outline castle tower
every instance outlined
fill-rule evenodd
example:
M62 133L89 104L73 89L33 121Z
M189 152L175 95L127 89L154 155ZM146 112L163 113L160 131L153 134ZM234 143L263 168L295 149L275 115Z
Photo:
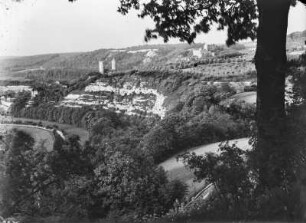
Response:
M111 63L112 65L112 70L115 71L116 69L116 62L115 58L113 58Z
M205 42L203 45L203 49L204 51L208 51L208 46Z
M104 65L103 61L99 61L99 72L102 74L104 74Z

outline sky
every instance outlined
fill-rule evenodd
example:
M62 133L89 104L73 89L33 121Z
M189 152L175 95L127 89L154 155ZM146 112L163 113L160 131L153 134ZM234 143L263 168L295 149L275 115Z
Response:
M51 53L72 52L79 52L90 51L102 48L121 48L131 46L147 44L144 41L144 36L145 28L153 28L153 22L149 19L139 19L134 11L125 17L116 11L119 4L119 0L78 0L77 2L71 3L66 0L25 0L21 3L17 3L12 0L0 0L0 56L19 56ZM306 7L298 2L296 7L290 9L288 33L296 31L302 31L306 29ZM200 35L195 42L218 43L224 43L226 38L226 33L219 31L213 30L208 34ZM150 41L150 44L163 43L162 39ZM178 40L171 40L170 43L178 43Z

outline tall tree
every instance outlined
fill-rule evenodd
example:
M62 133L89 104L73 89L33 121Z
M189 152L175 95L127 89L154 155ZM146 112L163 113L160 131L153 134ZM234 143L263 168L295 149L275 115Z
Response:
M259 24L257 36L257 48L255 58L255 62L257 73L257 142L255 154L256 158L255 164L259 173L259 178L262 184L271 187L277 186L282 180L282 170L289 168L288 157L284 157L286 148L284 140L286 135L285 116L285 80L286 64L287 60L286 55L286 47L287 29L289 8L292 1L288 0L271 0L267 1L261 0L257 0L259 15Z
M253 40L257 37L257 47L255 61L258 78L257 107L257 127L258 131L256 149L255 155L259 165L257 165L261 183L268 187L273 187L279 184L281 180L281 168L273 168L273 172L270 167L282 166L287 165L286 154L281 149L277 149L283 145L282 141L284 134L285 102L284 98L285 90L286 44L288 17L290 5L295 5L297 0L186 0L174 1L166 0L160 1L152 0L148 1L134 0L120 0L120 6L118 10L121 14L126 14L132 9L140 11L138 16L142 18L147 17L152 18L155 23L155 28L146 30L145 41L153 38L162 37L166 43L172 37L192 43L198 34L202 32L207 33L215 23L219 30L227 29L227 45L233 44L239 40L249 38ZM300 0L301 2L306 3L306 0ZM275 160L275 156L281 158ZM257 26L257 18L259 22Z
M118 11L125 14L132 8L140 11L139 17L143 18L147 16L151 17L155 23L155 29L147 30L145 39L155 38L159 35L166 41L172 37L177 37L181 40L190 43L195 39L198 33L202 32L207 33L210 29L213 23L217 24L219 29L227 28L228 36L226 43L229 45L238 40L248 38L255 39L257 31L257 46L255 58L255 62L257 73L257 101L256 112L257 140L255 145L254 158L254 165L257 170L260 184L264 187L272 188L281 184L288 174L285 170L290 170L290 162L288 158L291 152L284 141L286 133L285 118L285 75L287 58L286 57L286 44L288 17L290 5L296 5L296 0L186 0L174 1L166 0L160 1L152 0L148 1L132 0L120 0L121 5ZM256 27L255 19L258 19L258 27ZM306 0L298 0L305 4ZM306 220L306 213L304 217Z

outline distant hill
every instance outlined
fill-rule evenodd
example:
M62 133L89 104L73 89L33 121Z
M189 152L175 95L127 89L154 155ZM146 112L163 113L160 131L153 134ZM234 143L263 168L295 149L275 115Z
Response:
M30 71L38 70L40 71L56 69L61 69L89 71L98 71L98 61L103 61L106 69L111 69L111 59L116 58L117 70L146 69L152 70L157 69L162 69L165 67L176 67L181 64L192 61L196 61L197 57L203 48L204 44L194 44L190 45L186 44L161 44L159 45L144 45L118 49L101 49L89 52L71 53L64 53L40 55L20 57L4 57L0 58L0 74L3 76L10 76L17 75L21 76ZM248 54L247 59L248 61L254 54L254 44L245 43L244 45L240 44L228 48L224 45L211 45L210 50L215 57L231 54L233 55L241 53L245 55ZM293 49L301 47L306 39L306 30L302 32L295 32L288 35L288 46ZM244 49L251 49L248 51Z
M119 71L120 70L132 69L139 66L160 63L170 62L175 58L181 58L180 54L187 56L190 49L203 47L203 44L196 44L192 45L182 44L169 45L163 44L165 45L151 45L137 46L120 49L101 49L89 52L79 53L64 53L17 57L0 58L0 67L5 71L18 71L42 67L46 69L58 68L75 69L97 69L98 61L102 60L105 61L106 68L110 70L110 61L114 58L116 59Z
M288 35L288 40L293 40L298 41L302 39L306 39L306 30L305 30L301 32L294 32Z

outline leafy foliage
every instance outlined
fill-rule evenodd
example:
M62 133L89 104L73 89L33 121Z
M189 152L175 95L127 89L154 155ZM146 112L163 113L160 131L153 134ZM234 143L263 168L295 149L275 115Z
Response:
M51 102L55 103L61 100L66 94L66 89L61 86L62 85L56 84L52 84L38 83L33 86L33 90L37 91L39 93L34 97L34 101L33 106L37 106L41 103L44 103Z
M169 182L164 171L155 167L152 159L140 150L130 150L132 140L126 142L121 135L122 140L114 141L110 138L101 141L97 140L95 144L88 142L84 147L79 144L79 138L75 136L70 137L67 141L63 141L60 136L55 135L56 141L53 151L48 152L40 148L33 149L34 140L23 132L15 131L8 137L4 163L5 169L3 195L2 200L3 216L10 216L16 213L29 216L48 216L57 215L61 216L98 218L117 215L125 218L130 216L133 221L149 215L162 215L170 209L176 199L182 200L186 191L186 186L177 181ZM91 139L98 139L93 137L102 133L93 131Z
M2 191L3 195L1 201L1 211L3 216L10 216L12 213L19 212L33 202L33 197L29 197L26 204L21 205L20 202L21 202L20 197L31 192L32 183L31 180L31 172L33 171L33 167L31 164L31 158L30 154L33 149L34 141L30 136L22 132L13 132L10 136L6 138L5 142L6 148L5 147L6 153L3 157L4 167L3 178L3 185ZM9 150L10 145L14 147L14 149ZM18 136L19 141L16 141ZM29 212L34 211L32 210L28 210Z
M25 108L31 97L31 93L27 91L22 91L17 94L16 98L13 103L11 107L11 111L14 112L18 113L19 112L23 109Z
M157 214L166 213L168 209L172 207L173 201L177 198L181 200L185 190L179 191L172 196L168 194L167 187L167 181L165 173L161 170L154 170L152 163L148 163L148 160L140 157L133 157L116 152L107 158L104 163L102 161L95 169L95 180L97 184L96 192L96 196L103 198L103 206L111 212L115 212L120 215L128 214L130 212L135 212L136 216L143 216L147 214ZM175 188L172 188L173 192L175 192Z
M207 153L206 155L198 156L195 154L186 153L178 157L194 172L197 181L205 180L209 184L214 184L215 194L207 201L211 206L208 210L206 205L204 209L208 216L210 216L210 220L239 219L245 218L248 214L248 211L252 209L254 203L250 202L250 198L254 191L256 185L253 184L252 172L246 161L246 152L238 148L235 144L231 145L228 143L224 143L219 145L220 154ZM215 214L220 210L219 217Z
M118 11L123 14L127 14L132 8L141 12L137 15L142 18L148 17L152 18L155 24L155 28L146 30L145 40L147 41L152 38L157 38L158 35L162 37L166 43L172 37L191 43L192 43L198 33L206 33L210 31L213 24L217 24L219 30L228 29L228 35L227 44L230 45L239 40L248 38L255 39L256 28L256 24L254 21L257 17L255 2L254 0L242 1L240 0L234 1L155 1L120 0L121 4Z

